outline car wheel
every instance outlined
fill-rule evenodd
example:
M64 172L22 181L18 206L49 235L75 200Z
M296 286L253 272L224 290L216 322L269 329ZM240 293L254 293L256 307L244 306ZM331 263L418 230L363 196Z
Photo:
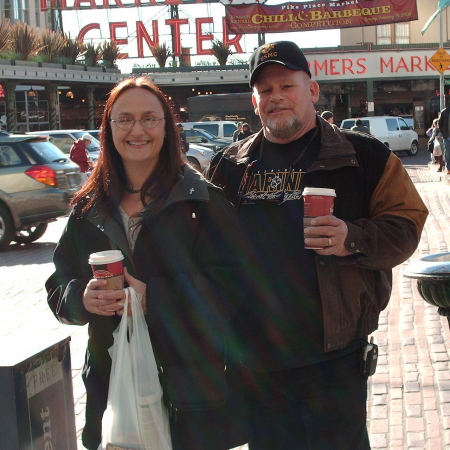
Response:
M9 212L5 206L0 204L0 250L5 250L10 243L13 237L14 233L14 229L13 222L11 216Z
M47 223L41 223L36 226L32 227L28 229L22 230L15 235L12 240L13 240L19 244L28 244L33 242L42 237L46 230L48 225Z
M419 146L417 141L413 141L411 145L410 150L407 151L407 154L410 156L415 156L417 155L419 150Z
M201 167L199 161L195 158L191 156L187 156L188 162L189 160L190 165L200 172L201 172Z

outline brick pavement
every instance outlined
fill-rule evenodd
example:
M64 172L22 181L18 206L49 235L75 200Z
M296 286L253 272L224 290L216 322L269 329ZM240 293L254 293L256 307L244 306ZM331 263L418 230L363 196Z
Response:
M450 382L449 359L450 335L448 322L437 314L437 309L423 301L416 289L416 281L401 276L401 271L407 266L408 261L394 270L394 284L392 298L387 308L381 315L379 328L374 336L380 350L380 354L377 372L371 379L369 385L368 423L372 449L438 450L450 449ZM55 244L53 236L59 236L65 224L65 218L49 225L49 230L39 241L28 247L11 246L9 250L0 254L2 301L0 320L0 342L13 340L17 343L39 342L40 337L50 333L55 342L62 336L71 335L71 347L77 433L79 438L84 422L84 390L81 380L81 370L88 328L60 325L47 307L43 283L53 270L51 257ZM446 178L425 167L407 166L408 171L430 212L419 246L413 258L428 254L449 251L450 239L450 186L443 182ZM79 450L84 449L79 441Z

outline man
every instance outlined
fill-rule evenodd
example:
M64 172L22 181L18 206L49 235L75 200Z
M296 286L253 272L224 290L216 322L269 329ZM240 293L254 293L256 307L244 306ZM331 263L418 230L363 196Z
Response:
M243 123L239 122L236 124L237 128L233 133L232 140L232 142L236 142L238 139L239 134L242 132L242 124Z
M334 114L330 111L324 111L321 115L321 117L327 121L331 124L335 123L334 122Z
M440 112L439 119L439 129L443 137L444 147L444 153L445 167L447 171L447 175L450 175L450 104Z
M241 354L243 386L249 397L248 429L250 450L299 450L304 449L365 450L370 448L366 426L367 376L361 372L362 352L369 336L377 327L379 314L387 305L391 290L392 268L407 259L416 249L427 214L427 210L399 159L376 139L333 126L316 114L314 104L319 98L319 85L312 80L308 64L301 50L293 42L281 41L258 47L250 59L252 102L262 124L262 130L250 138L232 144L214 157L207 173L213 183L220 186L238 209L243 232L248 246L249 274L255 283L236 323L237 336L241 338ZM303 230L303 212L302 191L305 186L336 189L334 215L321 216L312 221L312 226ZM317 250L304 249L305 243Z
M69 156L71 160L80 166L81 174L81 184L83 184L87 181L89 169L88 156L88 152L87 147L92 143L92 138L90 134L86 133L79 139L75 141L72 145L70 149Z
M356 131L362 133L364 133L370 135L370 131L368 127L364 125L361 119L356 119L355 124L352 128L351 126L351 131Z
M186 154L188 152L189 148L189 144L187 140L186 133L185 133L183 125L180 123L177 124L177 129L178 129L181 141L182 149L183 154Z
M254 133L250 128L249 124L248 123L244 123L242 126L242 130L238 135L237 140L239 141L245 139L250 136L254 134Z

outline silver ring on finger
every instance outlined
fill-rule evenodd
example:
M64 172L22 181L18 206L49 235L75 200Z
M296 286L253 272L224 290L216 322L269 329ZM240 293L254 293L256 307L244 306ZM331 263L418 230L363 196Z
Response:
M329 236L328 241L328 247L332 246L333 244L332 240Z

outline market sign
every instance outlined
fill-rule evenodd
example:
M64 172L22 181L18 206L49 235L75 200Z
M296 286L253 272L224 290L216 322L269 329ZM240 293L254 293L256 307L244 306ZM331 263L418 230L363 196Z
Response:
M78 10L128 8L138 7L153 6L178 5L193 4L218 3L220 0L40 0L40 7L41 11L46 11L50 9L59 10Z
M416 0L348 0L326 1L321 1L286 3L278 5L264 5L260 4L242 5L225 5L226 19L229 31L233 33L243 34L272 33L358 27L404 22L418 19Z
M439 73L443 74L445 70L449 67L450 63L450 56L444 48L439 48L439 50L430 58L430 62L435 68Z

